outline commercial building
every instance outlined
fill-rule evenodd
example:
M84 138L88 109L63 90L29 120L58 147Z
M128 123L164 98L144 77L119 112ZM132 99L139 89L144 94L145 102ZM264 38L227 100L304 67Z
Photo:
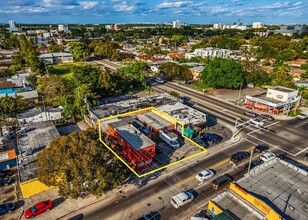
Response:
M181 28L181 22L178 20L172 22L172 26L173 28L177 28L177 29Z
M59 53L51 53L43 54L39 56L40 61L44 62L46 64L53 64L62 63L73 62L73 55L70 53L65 53L61 52Z
M280 28L280 30L267 30L267 33L281 34L285 36L293 36L293 34L301 34L307 32L308 32L308 26L304 25L281 25Z
M227 58L232 56L233 55L233 51L232 50L216 48L212 47L207 47L209 48L202 48L194 49L196 50L192 53L186 53L185 55L185 59L190 59L194 57L211 58L217 57L220 58Z
M67 32L69 29L67 24L59 24L58 27L58 31L60 31Z
M16 24L15 20L10 20L8 21L9 27L10 28L6 28L10 31L18 31L17 27L16 29Z
M298 90L277 86L278 87L271 88L267 90L267 92L259 94L260 95L250 96L246 96L245 102L245 106L255 109L277 114L293 108L297 103L299 99L299 95Z
M303 220L308 219L308 167L287 158L277 158L273 160L260 165L254 168L241 179L235 183L231 183L229 190L219 195L215 198L209 201L208 212L214 219L224 219L223 217L228 216L226 219L266 219L270 220L289 219Z
M255 29L262 28L262 23L260 22L253 22L252 28L253 27Z
M124 118L117 118L101 122L101 127L103 131L107 132L109 136L115 138L114 148L118 150L120 155L124 157L127 160L129 165L136 171L143 170L149 168L153 165L153 159L156 153L156 144L132 124L137 121L131 117L126 117Z
M17 115L18 124L21 125L29 124L37 122L50 121L58 120L62 118L62 110L59 108L55 108L47 106L45 109L42 107L31 109L21 113Z

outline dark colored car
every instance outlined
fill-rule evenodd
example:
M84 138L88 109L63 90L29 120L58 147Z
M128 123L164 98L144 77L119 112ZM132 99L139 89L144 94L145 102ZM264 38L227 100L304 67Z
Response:
M15 208L15 204L13 203L3 203L5 204L0 204L0 216L5 214L8 213L12 212Z
M15 173L14 172L13 170L3 170L1 171L0 172L0 178L5 178L3 177L11 176Z
M250 169L252 169L257 166L261 164L259 161L255 160L254 159L251 163ZM245 170L248 170L249 164L248 162L244 167Z
M41 214L47 211L48 211L53 208L52 202L51 200L47 200L47 201L40 202L30 208L28 208L25 212L25 217L26 219L33 218L36 216Z
M203 140L196 137L196 138L193 139L194 142L205 148L207 148L209 146L207 142Z
M161 215L157 212L151 212L151 213L144 216L136 220L159 220L161 219Z
M254 149L255 152L260 153L269 149L269 147L265 145L257 145Z
M251 117L258 117L258 114L254 112L250 111L245 111L245 113L244 114Z
M250 156L250 153L249 152L241 151L243 152L238 152L232 155L230 159L232 161L235 163L241 162L242 161L246 159Z
M260 116L260 117L265 119L269 121L273 121L275 118L272 116L267 114L263 114L261 115Z
M162 149L156 146L156 153L159 154L163 152L164 151L160 150Z
M8 185L13 182L12 178L1 179L0 177L0 185L4 186L7 185Z
M232 176L228 174L223 174L225 175L222 175L218 177L212 181L212 187L216 190L220 189L227 184L232 181L233 181L233 177Z
M204 133L202 134L201 135L201 139L205 141L207 141L211 143L218 143L224 138L216 134L212 133Z

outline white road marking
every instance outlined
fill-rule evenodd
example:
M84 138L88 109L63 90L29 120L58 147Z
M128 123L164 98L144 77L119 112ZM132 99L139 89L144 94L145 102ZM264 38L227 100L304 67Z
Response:
M308 150L308 147L306 147L306 148L299 152L294 155L296 156L307 150Z
M260 130L263 130L269 132L267 129L264 128L267 128L280 122L278 121L276 122L263 127L257 127L259 128L255 130L248 133L246 134L249 135L256 132Z

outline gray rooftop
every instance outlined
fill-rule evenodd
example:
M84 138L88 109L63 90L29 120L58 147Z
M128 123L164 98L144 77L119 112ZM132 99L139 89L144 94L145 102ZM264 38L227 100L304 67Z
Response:
M261 93L256 95L251 96L251 97L260 99L261 100L269 102L276 104L280 104L283 102L272 98L270 98L266 96L267 94L267 92L263 92L265 93ZM250 96L245 96L248 97Z
M67 58L67 56L71 57L74 56L70 53L65 53L61 52L59 53L51 53L43 54L39 56L40 59L45 58L59 57L63 57L66 56Z
M261 165L250 171L250 173L246 174L244 178L240 179L237 183L242 187L259 197L286 219L307 220L308 216L308 169L302 165L295 165L280 159L277 159Z
M20 181L22 182L30 180L36 178L36 174L39 169L36 162L37 160L38 153L48 146L52 140L60 136L60 135L53 122L49 121L47 122L41 122L35 123L26 127L27 131L26 134L18 135L17 139L18 143L18 149L19 153L17 154L19 166Z
M278 86L277 87L271 88L271 89L283 92L288 93L297 91L297 90L289 88Z
M35 116L43 112L43 107L38 107L40 108L36 108L30 109L19 114L17 114L17 118L20 119L31 117ZM62 111L58 108L55 108L47 106L46 108L46 112L60 112Z
M116 129L119 134L131 145L134 149L139 150L143 148L145 148L154 144L156 144L137 129L134 127L130 125L125 125L120 127L119 127Z
M147 112L149 113L146 113L138 115L139 119L144 122L153 127L159 130L167 127L173 125L172 123L162 118L151 112Z
M241 200L231 191L227 191L223 193L211 200L220 206L223 210L228 210L233 214L240 219L251 220L256 220L262 218L263 214L258 211L248 203L238 202Z

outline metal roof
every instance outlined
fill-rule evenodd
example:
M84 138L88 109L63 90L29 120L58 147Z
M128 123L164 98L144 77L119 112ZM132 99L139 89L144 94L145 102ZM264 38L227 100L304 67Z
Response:
M286 219L294 219L301 220L308 219L308 174L307 167L305 167L301 164L287 162L286 160L277 158L261 165L255 168L245 175L245 177L239 180L238 184L245 189L253 193L264 201Z
M172 123L162 118L151 112L147 112L149 113L140 114L137 116L141 119L140 120L155 128L159 130L167 127L173 125Z
M120 134L122 138L126 140L134 149L139 150L150 146L155 144L155 143L133 126L131 125L123 125L125 126L118 127L117 126L116 131Z

